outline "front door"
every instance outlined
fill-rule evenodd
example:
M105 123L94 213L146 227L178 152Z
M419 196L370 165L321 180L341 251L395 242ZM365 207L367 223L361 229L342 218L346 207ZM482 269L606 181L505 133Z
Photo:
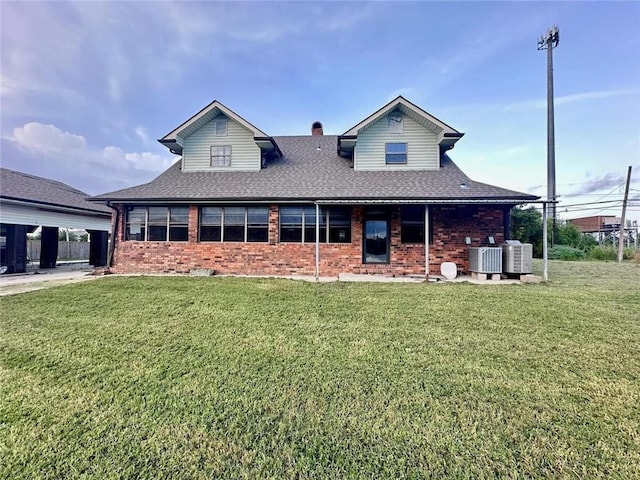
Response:
M370 218L365 220L363 254L363 263L389 263L389 220L385 218Z

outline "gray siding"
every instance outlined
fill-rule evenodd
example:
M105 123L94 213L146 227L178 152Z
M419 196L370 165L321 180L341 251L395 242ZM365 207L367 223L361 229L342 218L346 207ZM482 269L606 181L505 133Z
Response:
M385 116L363 131L358 134L354 157L354 170L437 170L439 166L437 136L407 116L403 116L404 130L402 134L389 132L388 120ZM406 164L398 165L385 165L385 146L387 142L407 143L408 158Z
M1 207L1 212L0 219L2 223L24 225L44 226L100 230L109 232L111 224L111 220L108 216L104 218L80 215L70 213L48 210L42 208L30 207L23 205L16 205L3 203Z
M184 140L183 147L182 167L183 171L256 171L261 169L261 151L253 139L253 133L232 120L227 118L227 136L216 136L213 122L217 119L227 117L220 115L209 122ZM232 156L231 165L227 167L210 167L210 149L211 145L232 145Z

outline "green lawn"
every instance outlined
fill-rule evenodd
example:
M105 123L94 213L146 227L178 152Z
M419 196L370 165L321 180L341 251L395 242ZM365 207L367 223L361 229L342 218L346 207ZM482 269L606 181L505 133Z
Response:
M0 478L491 478L495 477L640 478L640 264L551 262L549 284L494 286L451 284L309 283L285 280L185 277L115 277L0 298Z

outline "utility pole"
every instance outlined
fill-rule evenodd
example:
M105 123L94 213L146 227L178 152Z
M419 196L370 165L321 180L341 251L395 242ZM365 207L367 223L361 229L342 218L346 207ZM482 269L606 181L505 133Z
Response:
M621 263L623 259L624 243L624 238L626 210L627 206L631 175L632 170L632 166L628 166L628 172L626 182L623 204L619 236L618 245L617 259L618 263Z
M555 152L554 113L553 70L553 49L556 48L559 42L559 28L555 25L538 39L538 50L547 50L547 128L547 199L550 203L552 222L551 246L555 245L557 234L556 197Z

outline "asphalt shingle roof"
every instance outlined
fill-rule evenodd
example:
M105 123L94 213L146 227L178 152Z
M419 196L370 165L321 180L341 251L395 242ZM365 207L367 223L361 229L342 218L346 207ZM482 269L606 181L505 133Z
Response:
M283 153L283 157L268 161L260 172L183 172L179 161L150 183L93 197L92 200L133 201L174 201L181 200L210 201L245 200L439 200L445 201L462 200L504 200L516 203L537 200L535 196L473 181L466 176L446 155L439 170L413 171L357 171L352 168L350 161L337 155L337 136L327 135L323 136L286 136L274 138Z
M87 201L87 194L61 182L27 174L4 168L0 168L0 198L16 200L38 204L70 208L100 214L111 214L111 209L105 206Z

